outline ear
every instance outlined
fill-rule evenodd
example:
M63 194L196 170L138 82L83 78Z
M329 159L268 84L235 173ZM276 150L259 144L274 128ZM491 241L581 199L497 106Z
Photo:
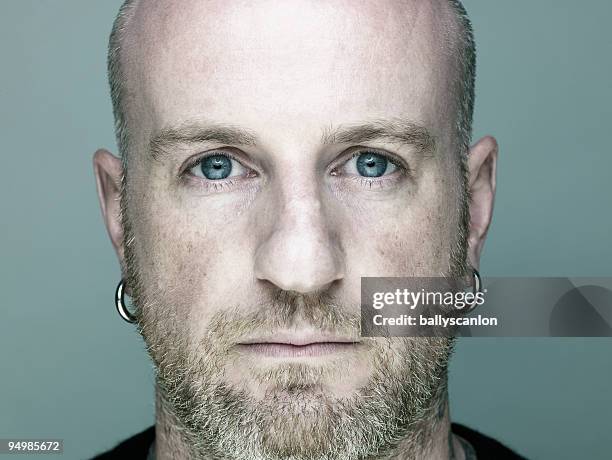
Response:
M123 271L124 264L123 243L123 232L121 222L120 200L121 180L123 172L122 161L107 150L101 149L95 152L93 159L94 172L96 179L97 191L102 213L106 228L118 258Z
M468 255L471 265L477 269L479 268L480 256L492 218L496 188L496 171L498 152L498 145L496 140L489 135L481 139L470 148L468 156L468 167L469 181L468 186L471 192L470 211L470 222L468 240Z

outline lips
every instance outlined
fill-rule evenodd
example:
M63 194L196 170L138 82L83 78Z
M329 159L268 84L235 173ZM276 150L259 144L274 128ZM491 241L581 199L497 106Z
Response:
M359 345L359 339L354 337L331 335L325 335L308 332L285 332L285 331L263 337L256 337L247 339L240 342L238 346L242 351L268 357L313 357L345 352L354 350Z

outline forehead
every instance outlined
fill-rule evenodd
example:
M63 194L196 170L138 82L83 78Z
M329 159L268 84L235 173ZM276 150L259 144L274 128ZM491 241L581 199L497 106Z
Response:
M449 42L453 23L452 14L444 1L294 0L274 1L173 1L139 2L130 23L124 44L127 82L137 113L138 123L146 131L152 131L190 119L209 119L223 123L241 123L255 129L259 125L291 130L297 123L304 130L331 124L361 121L365 118L401 117L434 125L441 123L441 114L446 113L450 73Z

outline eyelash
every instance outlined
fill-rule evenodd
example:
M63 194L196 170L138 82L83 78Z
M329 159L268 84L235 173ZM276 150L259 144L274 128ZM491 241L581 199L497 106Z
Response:
M180 175L183 179L191 181L196 181L198 187L204 188L206 192L218 192L230 190L234 187L235 183L234 178L239 176L233 176L230 178L218 180L209 180L194 176L190 172L192 169L202 163L207 157L216 156L222 156L240 163L246 169L250 171L246 174L250 174L253 170L242 164L244 163L233 155L221 150L215 150L199 156L197 156L191 160L184 166L183 171Z
M362 148L357 150L345 161L341 163L340 167L345 165L356 157L363 154L370 153L378 155L386 159L390 163L394 165L397 169L397 175L402 176L408 175L410 173L410 169L402 163L403 162L384 152L379 151L375 149ZM390 174L377 177L353 176L343 176L358 183L363 186L371 189L373 185L380 185L380 189L390 180L389 176L396 174L394 172ZM336 171L335 167L332 171Z
M373 153L383 157L398 169L389 175L404 176L410 174L410 169L401 162L390 155L373 149L359 149L352 153L350 157L332 170L334 176L341 176L367 189L372 189L373 186L380 186L377 188L383 188L391 180L387 176L371 177L348 175L343 175L336 171L359 155L367 153ZM219 180L208 180L197 177L190 174L190 170L202 163L207 157L220 155L240 163L244 168L249 170L248 174L254 171L233 155L221 150L215 150L214 153L210 152L196 157L186 164L180 176L190 180L197 180L198 186L206 189L206 191L219 192L231 189L235 186L235 182L231 178Z

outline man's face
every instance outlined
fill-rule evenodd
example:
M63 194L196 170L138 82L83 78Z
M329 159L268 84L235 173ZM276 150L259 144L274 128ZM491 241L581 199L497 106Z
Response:
M124 57L127 79L131 149L123 198L126 264L129 285L140 309L142 332L159 372L159 385L171 408L203 449L247 449L253 453L320 457L322 451L368 452L426 418L432 400L441 395L450 343L444 340L368 339L359 336L360 278L366 276L434 276L462 269L465 235L460 212L464 205L455 144L451 62L446 41L452 13L434 2L384 3L352 0L344 2L289 1L285 2L144 2L137 9L126 35ZM346 416L358 418L355 424L338 423ZM374 422L384 420L387 432Z

